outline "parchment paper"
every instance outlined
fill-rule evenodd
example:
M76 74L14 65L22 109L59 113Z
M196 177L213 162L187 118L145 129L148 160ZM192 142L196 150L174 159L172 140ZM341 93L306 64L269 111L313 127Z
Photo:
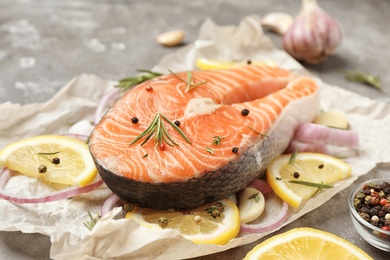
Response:
M223 246L211 245L196 245L182 237L177 230L164 230L160 232L142 227L134 221L113 218L121 210L117 207L101 219L91 232L82 225L84 221L88 220L87 209L96 215L99 211L103 201L90 201L79 199L70 199L61 201L35 205L20 205L0 200L0 231L16 231L41 233L49 236L52 243L51 254L52 259L106 259L110 258L155 259L173 259L194 257L217 252L255 241L271 232L241 236ZM92 75L80 75L72 80L65 86L49 101L21 106L16 104L6 103L0 105L0 147L21 138L46 133L65 133L69 125L82 119L92 120L94 112L99 100L106 91L114 86L111 82ZM379 162L388 162L387 156L390 152L390 105L364 97L327 84L316 78L320 86L322 110L335 109L346 112L352 129L359 133L360 147L356 154L345 160L353 167L352 177L342 182L311 200L298 212L290 211L285 225L323 204L338 192L346 188L360 176L367 173ZM229 59L267 60L300 74L308 74L301 65L284 52L275 48L272 43L263 33L257 15L244 18L239 26L220 27L208 19L200 29L198 40L163 58L153 70L167 72L168 68L175 71L195 69L195 60L200 57ZM27 177L17 176L11 179L5 188L7 191L23 195L50 192L50 188Z

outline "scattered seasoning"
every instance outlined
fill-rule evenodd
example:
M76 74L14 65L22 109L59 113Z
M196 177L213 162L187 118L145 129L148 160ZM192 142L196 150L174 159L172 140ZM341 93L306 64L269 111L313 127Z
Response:
M139 121L140 120L136 117L133 117L131 120L131 121L133 124L137 124Z
M323 188L334 188L332 187L334 186L325 184L319 183L309 182L305 181L291 180L287 181L290 183L291 183L303 185L312 187Z
M318 167L319 169L323 169L324 167L323 163L322 165L321 163Z
M278 181L282 180L282 178L278 177L276 177L276 181L277 179Z
M150 92L153 91L153 86L152 88L149 84L146 88L146 91Z
M180 125L180 121L179 120L175 120L174 123L175 125L179 127Z
M250 199L254 199L256 203L259 202L260 198L258 191L257 193L255 193L252 195L248 197L248 201Z
M148 153L145 154L145 156L144 154L142 158L146 158L148 155Z
M344 70L345 78L349 81L356 82L368 85L369 86L373 87L378 90L383 91L383 90L380 78L369 73L366 73L355 70L346 70L345 72Z
M122 93L141 83L159 76L162 76L163 74L156 72L155 72L148 70L144 70L140 69L136 71L143 73L141 75L128 77L121 79L115 87L120 88L121 88ZM149 91L153 90L153 88L149 86L145 88L147 89L145 90Z
M246 116L249 115L250 110L249 112L249 110L245 108L245 109L242 110L241 113L242 116Z
M364 184L361 188L356 194L354 198L354 207L359 215L366 221L384 230L390 231L390 182L384 182L379 184L377 183L370 183ZM376 232L377 235L381 237L386 237L386 235L381 233Z
M196 223L200 223L202 221L202 217L198 215L195 215L194 218L194 222Z
M238 147L233 147L232 150L233 153L237 153L239 149Z
M83 222L84 226L91 231L96 224L99 220L100 218L98 213L94 218L92 215L90 211L88 209L89 221L87 221Z
M264 137L269 138L269 136L258 131L251 127L247 125L247 127L256 133Z
M209 208L206 208L205 210L211 217L216 218L221 216L221 214L224 210L224 205L222 203L218 202L215 202L219 205L216 206L214 205Z
M183 138L187 143L191 144L191 142L183 132L171 121L161 113L157 112L154 118L151 123L144 132L143 132L137 137L128 144L131 145L135 143L141 139L146 136L145 140L139 145L143 146L153 135L155 136L154 140L156 144L156 148L160 147L160 150L165 150L165 146L164 142L170 146L178 145L172 138L168 132L166 127L164 121L173 127ZM161 145L164 144L164 146Z
M168 226L169 222L168 218L164 217L160 217L158 220L158 225L162 228L166 228L164 227Z
M199 86L200 85L207 84L207 82L205 81L195 84L194 85L192 73L189 71L187 71L187 80L186 80L179 76L175 73L173 71L169 70L169 72L177 78L184 82L187 86L185 90L186 93Z
M162 144L159 144L159 148L162 152L163 151L166 149L166 145L164 143L160 143Z
M249 58L247 61L248 66L249 65L253 64L252 63L252 62Z
M294 172L293 177L297 179L298 177L299 179L300 175L298 172Z
M214 152L211 148L207 147L206 148L205 147L206 151L210 153L210 154L214 154Z
M123 210L127 213L128 212L130 212L136 207L132 204L127 203L123 206Z
M222 140L223 139L227 137L228 136L215 136L211 137L214 138L214 139L212 143L212 145L217 145L217 146L221 144Z
M56 157L52 158L52 163L55 164L59 164L60 163L60 159L61 158Z
M44 165L42 164L38 166L38 172L41 173L46 173L47 171L47 167Z

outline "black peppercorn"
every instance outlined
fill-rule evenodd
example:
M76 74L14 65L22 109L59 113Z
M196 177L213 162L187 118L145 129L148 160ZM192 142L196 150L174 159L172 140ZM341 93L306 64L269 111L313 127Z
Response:
M180 126L180 122L181 121L177 120L173 122L175 123L174 124L179 127Z
M237 153L239 149L238 147L233 147L232 150L233 153Z
M39 165L38 168L38 172L41 173L45 173L47 171L47 167L46 166L42 164L43 165Z
M295 178L299 178L300 174L298 172L294 172L293 177Z
M241 115L243 116L247 116L248 115L250 111L248 109L244 109L241 111Z
M131 120L133 124L137 124L139 121L140 120L136 117L133 117Z
M248 66L249 65L253 64L252 63L252 62L249 58L247 61Z
M52 159L52 163L55 164L59 164L60 163L60 159L57 157L55 157Z

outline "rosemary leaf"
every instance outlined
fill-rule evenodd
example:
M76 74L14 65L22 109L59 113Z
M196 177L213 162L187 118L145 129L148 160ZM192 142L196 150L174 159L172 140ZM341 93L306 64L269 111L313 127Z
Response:
M61 152L59 151L55 152L40 152L36 153L39 155L53 155L58 154Z
M212 145L220 145L222 141L222 139L226 138L228 136L215 136L211 137L214 138L214 139L212 143Z
M344 70L345 78L350 81L355 82L366 84L366 85L371 86L378 90L383 91L380 78L369 73L366 73L355 70Z
M206 148L205 147L206 151L210 153L210 154L214 154L214 152L211 148L207 147Z
M192 143L177 125L175 124L163 115L161 113L161 117L173 127L189 144L193 144Z
M90 232L99 220L100 218L98 214L94 217L92 215L90 211L88 209L88 215L90 220L88 221L83 222L84 226L90 230Z
M325 184L319 183L309 182L305 181L291 180L287 181L291 183L298 184L312 187L323 188L334 188L332 187L334 186Z
M256 133L264 137L270 138L269 137L269 136L258 131L251 127L247 125L247 127Z
M122 90L122 92L124 92L137 85L141 83L159 76L163 75L163 74L156 72L155 72L148 70L140 69L136 71L138 71L144 74L128 77L121 79L115 87L123 89Z
M289 165L293 165L295 162L296 157L299 151L298 149L294 151L294 152L291 156L289 160Z

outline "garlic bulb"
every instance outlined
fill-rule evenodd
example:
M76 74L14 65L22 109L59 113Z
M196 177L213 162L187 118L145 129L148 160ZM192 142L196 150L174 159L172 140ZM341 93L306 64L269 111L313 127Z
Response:
M274 12L276 13L271 13L266 15L261 19L261 23L262 27L271 31L273 31L281 35L285 34L285 33L294 21L294 18L288 14L279 12Z
M319 63L332 54L336 48L340 43L342 39L342 31L337 21L333 18L318 5L316 0L302 0L302 9L295 21L284 35L283 40L283 46L284 50L297 60L313 64Z

